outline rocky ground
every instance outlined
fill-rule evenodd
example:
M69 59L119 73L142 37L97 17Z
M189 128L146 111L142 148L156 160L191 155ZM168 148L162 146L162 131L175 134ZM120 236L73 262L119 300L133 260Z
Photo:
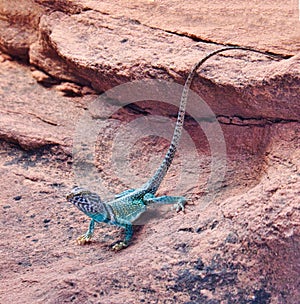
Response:
M130 1L23 1L0 2L0 168L1 176L0 209L0 303L7 303L247 303L300 303L300 196L299 103L300 83L300 25L296 0L294 6L276 1L254 1L248 6L241 1L230 1L226 6L218 1L163 1L148 0ZM160 189L158 194L185 195L190 202L185 213L176 213L168 207L152 209L136 223L133 244L125 250L115 253L109 246L123 234L121 230L101 225L97 227L94 240L86 246L78 246L75 239L87 229L88 219L64 199L74 184L84 184L97 191L105 199L130 187L136 187L145 182L159 164L167 148L174 123L182 86L192 65L206 54L225 45L248 46L269 54L277 54L277 59L241 51L231 51L211 59L195 77L193 89L198 95L191 95L182 143L174 163ZM121 96L110 89L123 84L146 79L160 80L163 86L150 86L151 95L144 87L137 93L147 97L124 107ZM215 116L207 119L199 109L196 96L201 96ZM135 87L120 86L128 99L136 98ZM108 90L107 98L99 94Z

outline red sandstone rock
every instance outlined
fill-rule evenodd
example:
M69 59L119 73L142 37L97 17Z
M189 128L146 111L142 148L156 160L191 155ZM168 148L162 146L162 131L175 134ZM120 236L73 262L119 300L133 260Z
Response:
M300 244L299 187L300 183L299 126L299 31L296 8L278 1L253 3L248 8L240 1L231 1L224 6L217 1L199 2L135 1L27 1L21 2L3 1L0 5L0 48L12 56L28 59L31 64L46 72L33 71L32 67L12 61L8 55L0 57L0 165L1 181L0 204L0 303L9 303L288 303L297 304L299 298ZM193 201L184 214L175 214L167 209L153 210L138 223L133 244L121 253L110 252L109 246L122 233L112 227L97 226L94 242L87 246L76 246L75 239L87 229L88 219L65 201L65 195L77 180L71 153L80 131L89 138L89 131L81 122L90 105L97 97L91 87L99 92L131 80L149 78L170 80L183 83L192 65L203 56L218 46L202 42L195 42L189 36L224 44L229 43L244 45L284 55L295 55L287 60L275 61L260 55L231 52L210 60L195 80L193 87L204 99L218 117L227 145L227 168L225 180L207 200L207 179L210 173L211 151L203 132L194 120L187 118L186 127L192 140L184 140L173 165L160 190L160 194L185 195ZM98 127L95 145L95 179L92 183L102 182L107 191L99 194L104 199L128 186L127 174L133 174L131 183L145 181L163 156L168 144L167 139L141 136L138 129L130 129L129 163L121 173L116 170L113 154L117 148L125 153L129 146L123 142L115 143L115 139L127 125L139 118L149 120L154 115L172 118L178 110L173 106L147 101L120 110L117 101L103 102L98 107L89 109ZM169 128L169 120L155 118L162 133Z

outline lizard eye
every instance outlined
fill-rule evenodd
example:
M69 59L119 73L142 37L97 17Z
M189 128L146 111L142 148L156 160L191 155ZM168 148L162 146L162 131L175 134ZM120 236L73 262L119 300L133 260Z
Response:
M75 196L84 194L85 191L87 191L77 186L74 186L71 191L72 192L70 192L66 195L66 199L69 201L71 201Z

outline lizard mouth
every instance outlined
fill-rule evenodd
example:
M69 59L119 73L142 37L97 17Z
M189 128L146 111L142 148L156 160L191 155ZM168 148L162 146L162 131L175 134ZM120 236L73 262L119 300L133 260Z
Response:
M77 192L76 194L76 189L80 188L77 186L73 186L72 190L66 195L66 197L67 201L71 202L73 198L77 195L79 194Z
M71 201L73 199L74 195L73 193L70 193L66 195L66 197L67 201Z

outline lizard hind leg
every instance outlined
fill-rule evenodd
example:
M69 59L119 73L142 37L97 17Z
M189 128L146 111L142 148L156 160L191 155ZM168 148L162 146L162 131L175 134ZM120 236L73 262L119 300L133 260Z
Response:
M184 197L180 196L164 196L156 197L152 194L148 193L143 197L143 201L144 201L146 205L151 204L174 204L176 208L176 212L183 211L185 210L185 206L187 202L187 201Z

